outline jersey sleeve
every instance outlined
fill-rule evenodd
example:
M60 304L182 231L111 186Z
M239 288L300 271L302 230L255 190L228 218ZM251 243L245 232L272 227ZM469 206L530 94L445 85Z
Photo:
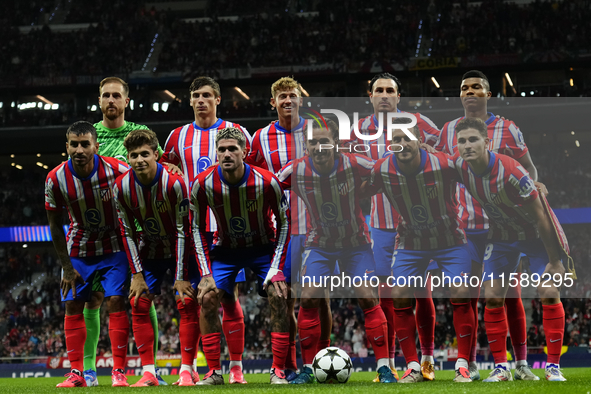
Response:
M276 219L277 233L277 238L275 252L271 264L271 268L283 270L287 256L287 250L290 237L289 204L286 196L276 177L272 175L265 196L270 207Z
M161 163L167 162L176 165L180 164L180 157L176 149L178 145L178 136L179 134L176 129L171 132L166 141L165 145L164 150L159 161Z
M113 195L115 199L116 206L120 225L120 229L123 241L123 245L126 253L132 274L135 274L142 271L143 269L139 254L139 250L134 237L134 229L135 227L133 214L131 209L127 203L122 191L122 186L118 181L113 187Z
M293 161L287 164L277 173L277 177L280 183L282 188L285 190L290 190L291 188L291 177L293 169Z
M251 141L250 150L245 160L247 164L262 168L267 170L266 162L264 157L262 153L262 149L260 141L261 130L258 130L255 134Z
M173 191L175 199L175 216L177 237L175 241L176 257L176 280L188 280L188 273L189 255L191 248L187 243L191 241L190 233L191 229L189 219L189 215L190 205L187 196L186 185L180 176L173 184Z
M528 171L515 161L511 159L514 162L510 169L510 173L508 177L508 181L506 185L506 189L507 195L511 202L518 206L526 205L532 202L537 198L539 194L533 181L530 177Z
M207 228L206 224L206 220L208 212L208 206L205 191L201 184L203 177L198 177L195 181L192 188L190 202L190 208L193 212L193 218L192 229L196 250L197 260L201 276L212 275L209 254L209 246L205 234Z
M511 121L504 121L508 124L503 125L503 134L502 139L501 146L498 147L498 153L504 154L513 158L517 160L524 156L528 151L528 149L525 143L523 135L519 128Z
M358 155L360 154L355 154L354 157L357 162L358 166L359 174L362 180L362 181L369 180L375 162L366 156Z
M51 172L47 177L45 183L45 210L59 211L63 210L64 205L63 197L57 183L57 177L55 177L55 173Z
M439 140L441 132L434 123L427 117L419 113L416 114L417 120L417 125L423 137L423 142L433 147L436 146Z
M381 166L384 160L388 160L388 158L377 161L373 166L371 170L370 176L368 180L367 185L363 193L364 196L369 196L377 194L382 192L383 184L381 173Z

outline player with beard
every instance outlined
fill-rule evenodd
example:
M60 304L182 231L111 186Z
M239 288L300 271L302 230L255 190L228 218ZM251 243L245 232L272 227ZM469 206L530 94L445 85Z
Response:
M386 279L391 273L391 262L397 233L396 228L398 224L398 214L381 192L371 197L371 218L370 223L371 229L372 247L376 264L376 273L382 283L386 284ZM358 130L363 135L375 135L378 127L378 117L382 114L385 122L387 113L407 113L397 108L400 101L400 81L394 75L387 73L382 73L374 76L369 84L369 97L375 112L358 122ZM426 380L434 380L434 347L435 309L429 283L426 283L424 288L416 290L416 317L421 349L421 370ZM393 301L390 295L391 289L386 286L380 288L380 304L388 321L389 348L390 369L397 375L395 368L395 348L394 311ZM376 140L368 141L360 138L352 130L350 144L368 146L365 154L375 162L392 153L386 149L387 136L385 132ZM416 117L422 143L432 146L436 143L440 132L434 123L427 117L418 113ZM373 381L379 381L378 377Z
M314 382L312 366L320 334L317 310L326 290L322 284L323 279L336 274L336 263L341 274L349 277L374 278L375 265L366 222L360 204L361 193L358 186L370 175L373 162L364 156L337 152L339 128L332 120L325 120L324 124L313 123L312 138L306 142L308 155L291 161L280 172L278 176L286 189L291 189L306 205L311 224L306 241L301 272L302 289L298 325L302 354L303 367L298 377L290 384L309 384ZM374 350L380 383L396 383L396 379L389 367L388 350L388 332L386 318L371 286L367 282L353 288L364 314L366 335ZM305 345L307 341L314 342L313 346Z
M245 162L267 169L276 175L289 161L305 156L305 136L306 120L299 116L299 109L301 105L301 85L291 77L283 77L272 84L271 91L272 95L271 106L277 110L278 120L256 132L252 141L252 149ZM285 271L286 281L290 286L292 269L299 271L306 238L308 220L303 201L292 192L286 192L290 198L291 222L291 234ZM319 340L316 347L312 351L318 351L330 346L330 335L332 331L332 318L329 299L325 298L319 308L317 317L310 319L312 325L318 329ZM295 342L297 326L294 310L295 299L290 296L288 300L288 314L290 318L290 348L286 364L286 379L291 382L297 377L296 350ZM311 346L316 341L308 341L301 343L302 347Z
M124 286L128 279L128 270L116 213L116 208L111 189L116 178L128 170L128 166L117 159L99 156L96 130L90 123L81 121L73 124L66 133L67 141L66 146L70 159L57 167L48 174L45 189L45 206L54 245L63 267L63 275L61 284L62 298L66 305L66 313L64 327L68 357L73 371L66 375L68 379L56 387L88 387L82 373L84 364L83 356L87 333L83 312L84 304L90 297L94 279L100 283L106 296L109 313L109 329L113 358L112 384L116 387L129 386L124 373L129 331L128 315L125 309ZM68 212L71 221L66 238L63 234L62 214L65 207Z
M210 77L201 76L194 79L189 87L190 95L190 101L194 114L194 121L172 131L167 139L161 162L167 162L180 166L184 174L185 179L190 191L197 176L217 162L215 140L219 131L229 127L238 128L244 136L246 143L245 151L250 151L250 136L247 130L238 124L223 120L217 117L217 107L221 101L221 92L219 84ZM233 292L225 292L221 302L223 313L222 327L230 355L230 362L229 383L234 384L246 384L242 371L242 355L244 351L245 323L242 308L239 302L237 282L245 282L244 270L240 270L236 279L236 285ZM210 209L206 219L207 227L206 232L207 244L211 249L215 244L214 234L217 229L215 218ZM199 380L195 365L194 378L195 383Z
M492 152L507 155L518 161L529 173L532 180L537 181L537 171L534 165L520 129L511 121L500 118L489 112L487 108L488 101L492 95L489 82L485 74L476 70L472 70L463 75L460 90L460 96L464 109L465 115L452 121L446 123L442 129L441 136L435 148L452 156L458 153L456 126L463 118L478 118L485 122L488 130L489 148ZM489 225L489 219L486 213L477 200L474 199L462 184L458 184L457 198L460 203L460 216L463 221L471 250L473 263L472 271L474 275L478 275L482 270L482 266ZM540 380L537 376L533 374L527 363L527 345L526 316L521 297L521 290L519 284L515 287L510 287L505 298L505 302L510 334L516 360L515 379L520 380ZM474 334L470 362L470 372L473 379L477 381L480 377L476 362L476 336ZM478 316L478 303L480 288L476 287L472 289L471 301L475 317ZM478 329L478 320L476 320L475 334Z
M99 145L99 155L116 158L127 163L127 152L123 144L125 138L132 130L148 129L147 126L137 124L125 120L125 110L128 106L130 101L128 84L123 80L117 77L107 77L100 82L99 89L99 105L103 114L102 121L95 123ZM92 288L92 298L85 304L84 315L87 332L87 336L84 348L84 375L88 386L97 386L98 382L96 374L96 357L100 331L100 310L104 297L104 291L99 281L95 279ZM150 309L150 318L155 337L154 350L154 359L158 349L158 323L157 314L153 304ZM162 379L157 368L156 373L160 385L167 385L167 382ZM175 166L169 164L165 165L173 174L179 171ZM158 147L160 155L162 150Z
M561 233L562 243L567 244L562 231L550 208L540 195L526 169L515 160L503 154L490 151L489 126L479 118L464 118L455 125L459 155L455 164L465 188L486 212L490 219L484 256L484 287L486 298L484 316L489 346L494 358L495 368L484 382L512 381L512 377L507 360L507 317L504 306L507 292L514 282L511 278L516 274L522 252L528 257L532 274L529 278L536 287L543 306L543 323L548 355L545 373L547 381L566 381L558 367L564 338L565 314L560 298L560 287L568 278L561 260L561 249L556 234ZM534 284L537 274L538 284Z

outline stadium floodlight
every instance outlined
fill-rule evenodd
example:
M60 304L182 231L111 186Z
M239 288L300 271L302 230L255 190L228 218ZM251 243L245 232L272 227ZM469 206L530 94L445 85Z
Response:
M571 131L571 135L575 135L575 132L573 131Z
M247 100L250 100L249 96L243 91L238 87L234 87L234 88L236 91L237 92L243 97Z
M13 158L16 156L13 154L11 154L10 157Z
M135 103L133 99L129 101L131 102L130 103L129 106L130 104L130 109L133 110L134 110L134 105Z
M48 169L48 166L47 165L43 165L43 166L44 169Z
M163 104L162 102L161 109L163 112L167 112L168 108L169 108L169 104L165 102Z
M95 112L97 110L97 106L96 105L92 105L91 109L90 107L91 112Z
M505 78L506 76L507 81L512 88L514 86L511 78L510 77L508 73L505 73Z
M152 107L155 112L158 112L159 110L159 103L155 102L156 103L153 103Z
M55 103L53 104L52 104L51 108L53 109L51 110L55 110L59 109L59 104Z
M49 104L44 104L44 105L43 109L45 110L49 110L51 109L51 105Z
M43 106L44 105L43 102L38 102L37 105L37 107L41 109Z
M573 78L570 78L570 86L573 87L574 86L574 82Z
M438 82L435 78L436 77L431 77L431 79L433 83L436 87L437 88L438 88L439 90L440 86Z
M37 157L41 157L41 154L39 153L37 153Z
M578 140L575 140L575 143L576 147L580 147L580 144Z
M16 163L15 167L20 170L24 169L23 168L21 165L17 164Z
M40 167L43 167L43 163L40 162L36 162L36 165Z

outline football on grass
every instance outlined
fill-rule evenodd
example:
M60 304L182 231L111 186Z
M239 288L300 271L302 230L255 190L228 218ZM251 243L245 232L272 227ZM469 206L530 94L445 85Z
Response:
M328 347L318 352L315 356L312 369L316 380L320 383L346 383L351 375L352 371L352 364L349 355L344 351L336 347Z

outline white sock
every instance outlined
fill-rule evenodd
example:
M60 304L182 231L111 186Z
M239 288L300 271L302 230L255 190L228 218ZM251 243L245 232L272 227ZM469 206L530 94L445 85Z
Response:
M395 370L396 369L395 364L395 358L389 358L389 362L390 368Z
M229 367L230 369L234 367L235 366L239 366L242 371L243 366L241 360L235 361L230 360Z
M389 359L387 358L382 358L377 360L377 369L381 368L383 366L389 366Z
M197 359L196 357L193 361L193 369L196 373L197 371Z
M421 358L421 364L425 362L426 361L428 361L434 364L434 357L431 355L422 355Z
M147 365L143 366L143 374L147 373L145 372L150 372L155 378L156 376L155 365L153 364L149 365Z
M459 370L459 368L463 368L461 367L468 369L469 365L467 360L462 358L458 358L455 365L455 370Z
M183 371L186 371L190 373L192 372L192 366L187 364L182 364L179 372L179 376Z
M421 372L421 368L418 362L413 361L413 362L408 363L407 368L410 369L414 369L412 370Z
M516 362L516 366L520 366L522 365L527 366L528 364L527 365L527 360L517 360Z

